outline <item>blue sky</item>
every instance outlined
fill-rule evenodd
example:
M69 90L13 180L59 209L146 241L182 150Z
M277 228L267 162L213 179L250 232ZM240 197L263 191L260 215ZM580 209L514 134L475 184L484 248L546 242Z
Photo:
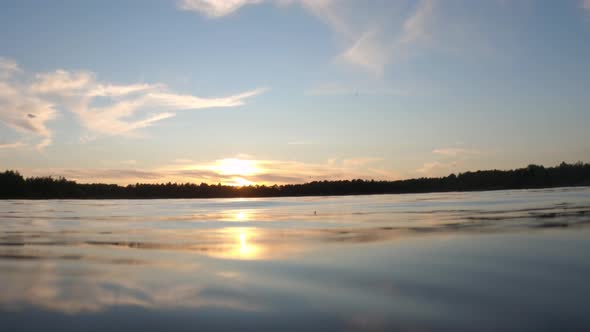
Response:
M64 1L51 2L2 0L0 6L0 166L4 169L17 169L26 175L58 175L82 181L102 181L119 183L181 181L237 184L300 182L319 179L362 178L389 179L441 175L468 170L518 167L533 163L552 165L564 161L590 161L590 135L586 127L590 120L590 1L495 0L479 1L457 0L382 1L326 0L206 0Z

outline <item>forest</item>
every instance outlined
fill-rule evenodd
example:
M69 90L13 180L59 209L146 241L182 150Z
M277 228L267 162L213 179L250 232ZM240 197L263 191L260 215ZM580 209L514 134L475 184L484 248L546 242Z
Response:
M132 184L125 186L96 183L89 184L79 183L60 177L23 177L18 171L8 170L0 173L0 199L127 199L170 198L219 198L312 196L421 193L436 192L500 190L505 189L521 189L578 186L590 186L590 164L581 162L570 164L564 162L554 167L546 167L538 165L530 165L526 167L512 170L488 170L472 171L440 177L422 178L391 181L364 180L360 179L331 181L317 181L301 184L271 185L252 185L239 187L219 184L170 183L154 184Z

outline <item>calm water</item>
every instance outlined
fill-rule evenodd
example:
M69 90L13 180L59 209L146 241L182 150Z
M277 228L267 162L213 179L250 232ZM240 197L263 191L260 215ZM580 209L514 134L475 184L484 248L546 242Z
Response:
M523 331L590 331L590 188L522 191L308 198L178 200L0 201L0 331L48 330L105 331L125 330L303 331L308 330L365 331L474 331L518 330Z

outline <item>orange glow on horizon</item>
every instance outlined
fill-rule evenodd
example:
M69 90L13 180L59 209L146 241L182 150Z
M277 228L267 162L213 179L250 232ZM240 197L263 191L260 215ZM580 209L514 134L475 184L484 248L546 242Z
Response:
M232 179L233 181L232 183L228 183L228 185L237 186L245 186L257 184L244 178L238 177L236 177Z
M236 158L230 158L226 159L217 160L216 163L209 168L221 176L232 176L230 181L226 181L223 183L227 185L240 187L257 184L256 183L247 179L246 177L255 175L260 173L263 171L257 166L257 162L253 160L248 160Z

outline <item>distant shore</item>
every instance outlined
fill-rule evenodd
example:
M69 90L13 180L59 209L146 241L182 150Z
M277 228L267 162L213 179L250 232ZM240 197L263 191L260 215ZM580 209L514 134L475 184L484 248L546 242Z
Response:
M564 162L554 167L546 167L538 165L530 165L526 167L512 170L487 170L453 174L443 177L424 178L390 181L360 180L316 181L302 184L237 186L184 183L138 184L123 186L112 184L84 184L62 178L44 177L34 177L26 178L16 171L7 171L0 173L0 199L163 199L186 198L245 198L268 197L329 196L450 192L458 192L565 187L590 186L590 164L581 162L570 164Z

